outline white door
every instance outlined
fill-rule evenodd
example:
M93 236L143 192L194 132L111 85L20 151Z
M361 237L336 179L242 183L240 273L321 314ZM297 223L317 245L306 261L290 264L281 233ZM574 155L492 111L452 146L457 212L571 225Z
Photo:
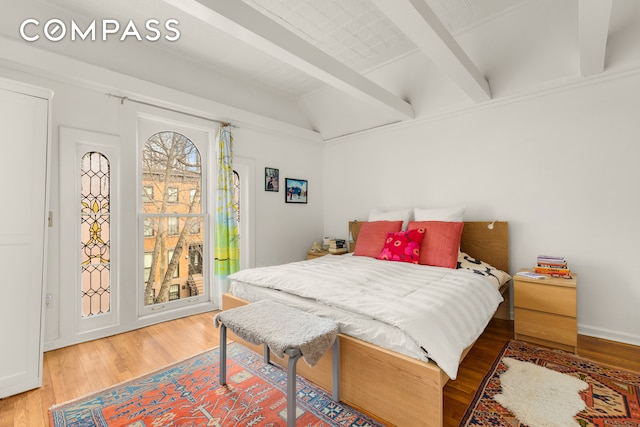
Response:
M25 391L40 386L42 381L43 326L43 301L47 216L48 99L27 93L40 91L26 88L27 95L11 84L0 80L0 270L2 274L0 287L0 398Z

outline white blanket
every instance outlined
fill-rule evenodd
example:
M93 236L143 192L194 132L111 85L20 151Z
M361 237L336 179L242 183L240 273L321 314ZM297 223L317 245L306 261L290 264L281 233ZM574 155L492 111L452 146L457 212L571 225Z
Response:
M459 360L464 349L473 343L485 328L502 299L500 293L487 278L463 269L458 270L377 260L368 257L334 256L329 255L312 260L274 266L244 270L231 275L230 279L278 290L314 300L324 304L376 319L397 327L428 352L430 356L450 378L456 379Z

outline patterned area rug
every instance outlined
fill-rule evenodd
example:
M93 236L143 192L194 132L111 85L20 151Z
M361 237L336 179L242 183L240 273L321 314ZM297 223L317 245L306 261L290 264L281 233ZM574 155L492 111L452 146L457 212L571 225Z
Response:
M640 427L640 374L608 367L562 351L537 348L519 341L508 341L482 382L473 400L462 419L459 426L523 427L524 425L511 413L494 400L493 396L501 392L500 375L508 369L502 359L507 357L536 364L558 372L573 376L586 382L590 386L580 394L586 405L586 409L578 413L574 418L576 426L587 427L593 426L600 427Z
M215 349L178 363L151 374L121 384L84 398L52 407L49 411L50 425L57 427L68 426L78 427L109 426L153 427L166 426L285 426L287 417L286 410L286 370L276 365L265 365L261 356L238 344L233 343L227 346L227 386L221 387L218 381L219 352ZM297 426L364 426L377 427L382 425L346 405L333 402L328 394L298 376L297 381Z

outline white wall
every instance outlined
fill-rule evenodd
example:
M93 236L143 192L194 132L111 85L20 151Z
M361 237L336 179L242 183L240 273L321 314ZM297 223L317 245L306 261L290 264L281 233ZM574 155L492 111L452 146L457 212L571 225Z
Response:
M256 217L255 238L255 266L266 266L305 259L307 250L311 248L312 242L321 240L323 231L323 194L322 159L323 145L298 139L288 138L242 127L234 130L234 155L255 159L256 171L255 213ZM285 179L287 178L308 179L308 204L285 203ZM280 184L280 192L266 192L264 177L265 167L279 168Z
M325 189L325 233L346 236L348 219L366 220L370 208L395 209L410 207L449 207L463 204L467 206L466 220L503 220L510 222L510 264L512 273L523 267L532 267L538 254L564 255L568 260L570 268L578 274L578 315L579 333L640 345L640 279L637 274L636 246L640 236L637 220L640 216L640 143L640 73L636 72L589 81L563 89L479 107L455 114L369 132L337 140L326 146L324 161Z

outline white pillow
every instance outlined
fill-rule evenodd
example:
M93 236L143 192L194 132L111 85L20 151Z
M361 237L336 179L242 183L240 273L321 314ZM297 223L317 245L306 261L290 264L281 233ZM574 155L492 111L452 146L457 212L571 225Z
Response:
M450 208L428 209L415 208L414 211L415 221L436 221L459 222L463 222L463 217L466 207L461 205L460 207Z
M412 213L411 209L407 209L390 211L381 211L376 209L372 209L369 214L368 220L369 222L376 221L396 221L403 220L402 229L403 231L407 229L408 223L411 219L411 215Z

